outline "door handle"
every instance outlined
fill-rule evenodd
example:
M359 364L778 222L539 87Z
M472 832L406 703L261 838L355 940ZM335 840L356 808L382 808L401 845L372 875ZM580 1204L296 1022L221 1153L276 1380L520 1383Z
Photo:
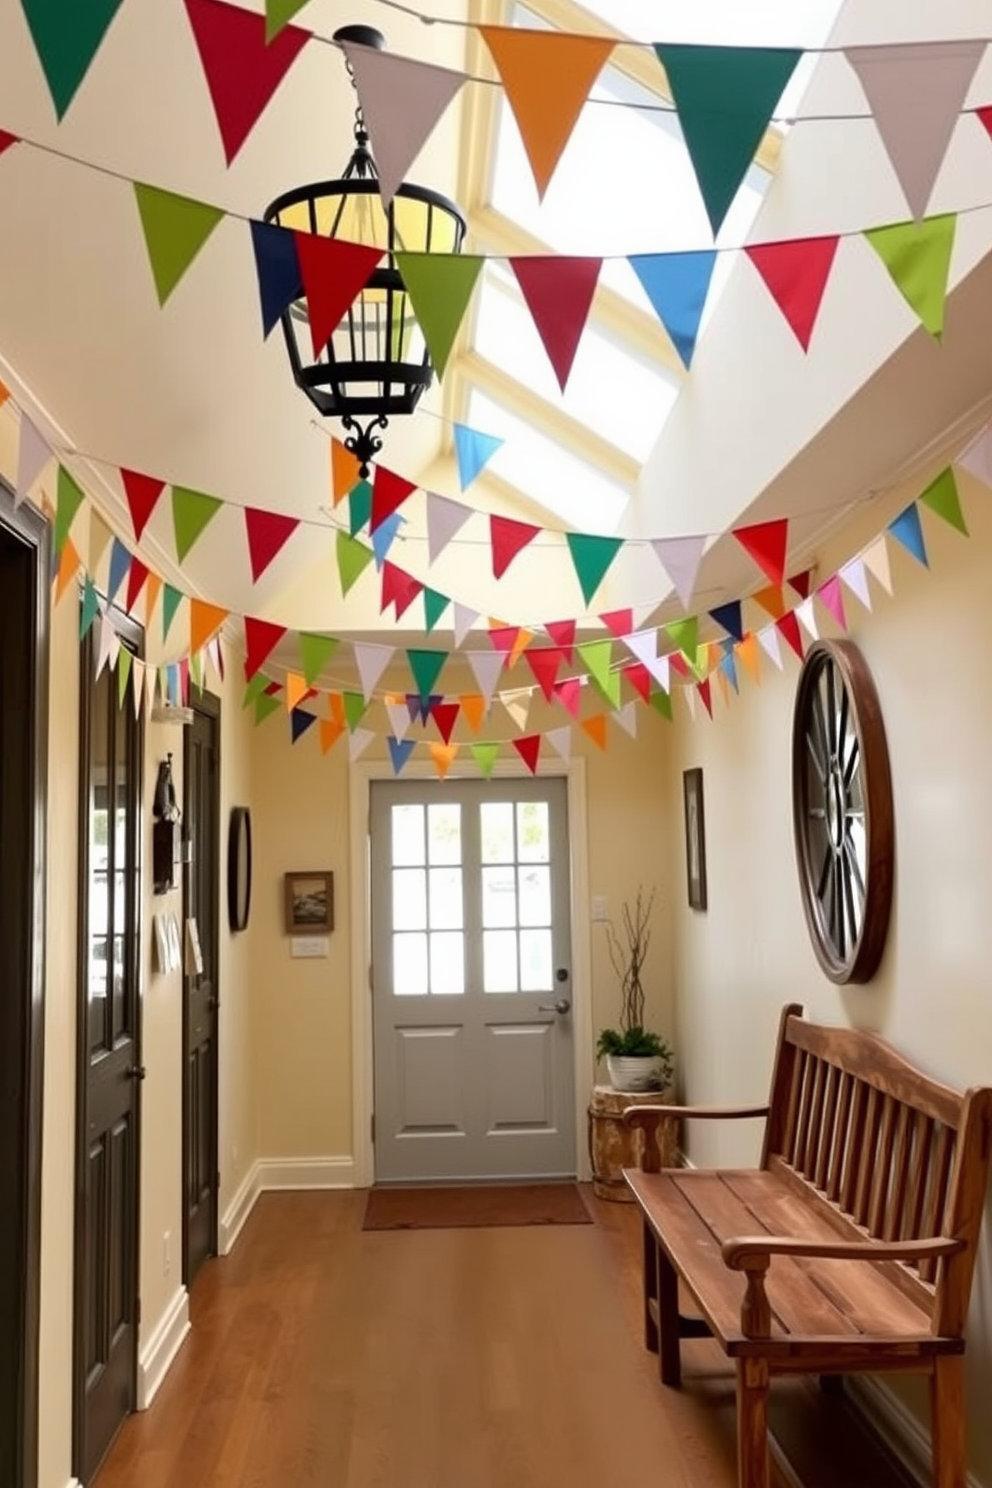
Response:
M552 1004L544 1005L539 1005L538 1010L541 1011L554 1012L560 1015L567 1014L570 1010L571 1004L569 999L564 998L560 998Z
M146 1068L143 1066L132 1066L127 1068L124 1072L126 1078L137 1080L144 1080L146 1076Z

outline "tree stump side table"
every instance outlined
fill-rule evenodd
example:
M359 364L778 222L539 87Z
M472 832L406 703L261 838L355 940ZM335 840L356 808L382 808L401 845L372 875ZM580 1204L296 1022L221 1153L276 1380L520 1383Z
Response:
M621 1092L608 1085L595 1085L588 1110L589 1153L593 1175L593 1191L599 1197L611 1201L632 1202L633 1196L622 1178L621 1169L639 1167L643 1150L644 1132L624 1125L623 1114L628 1107L639 1104L673 1104L673 1092ZM678 1166L677 1125L675 1119L659 1121L656 1137L662 1167Z

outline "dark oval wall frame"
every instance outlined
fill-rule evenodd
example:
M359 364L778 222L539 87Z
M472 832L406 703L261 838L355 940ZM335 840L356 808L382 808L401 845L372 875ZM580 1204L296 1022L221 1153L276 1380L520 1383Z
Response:
M246 807L234 807L231 813L228 846L228 915L230 929L236 932L247 928L250 908L252 873L252 843L250 810Z

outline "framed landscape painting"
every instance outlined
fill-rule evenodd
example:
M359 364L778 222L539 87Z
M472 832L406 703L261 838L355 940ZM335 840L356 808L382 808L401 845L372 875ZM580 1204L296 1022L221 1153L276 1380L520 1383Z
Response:
M698 910L706 910L707 900L702 768L693 768L683 772L687 881L689 906Z
M329 871L289 872L285 876L285 930L288 935L301 935L333 931L333 873Z

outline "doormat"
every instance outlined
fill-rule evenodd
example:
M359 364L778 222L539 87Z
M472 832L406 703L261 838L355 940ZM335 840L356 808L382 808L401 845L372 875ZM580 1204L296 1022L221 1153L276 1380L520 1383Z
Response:
M373 1188L369 1194L363 1224L364 1230L590 1224L593 1220L576 1184L572 1183L535 1184L422 1188Z

